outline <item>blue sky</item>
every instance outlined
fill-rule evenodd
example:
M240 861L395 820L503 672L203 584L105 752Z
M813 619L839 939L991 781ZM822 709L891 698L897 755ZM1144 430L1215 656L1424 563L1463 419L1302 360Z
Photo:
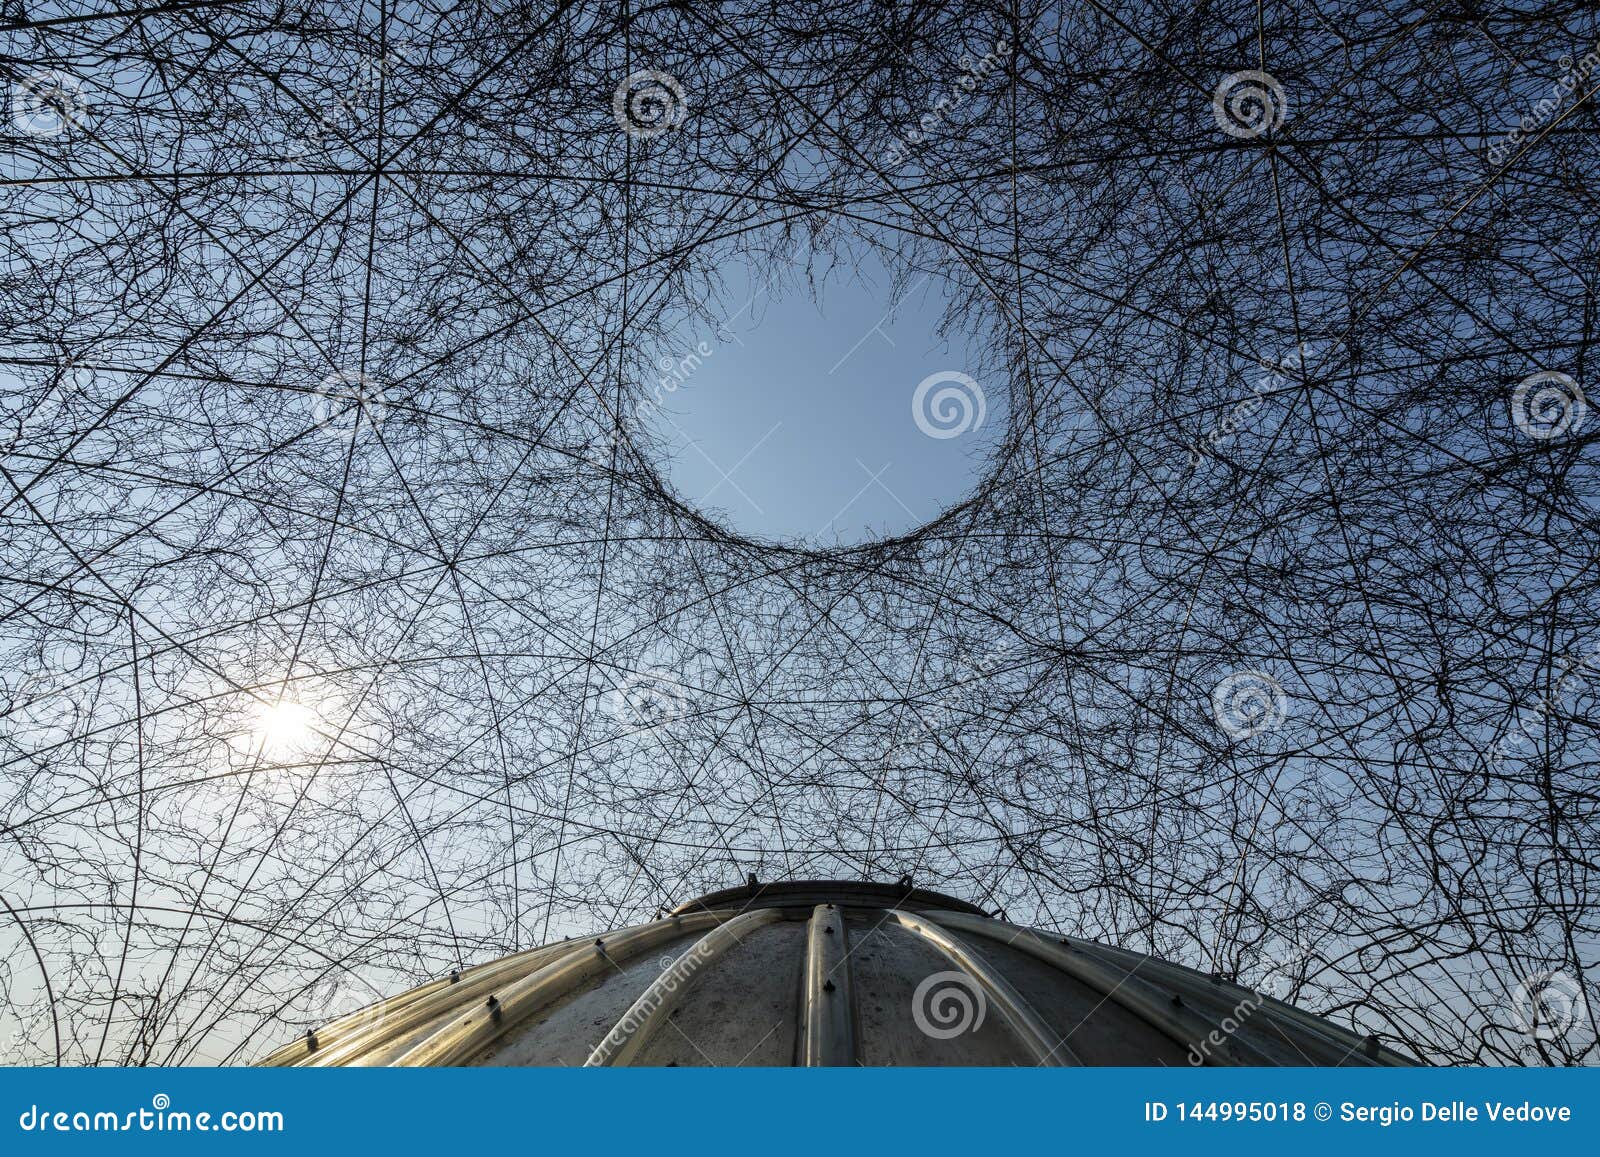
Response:
M854 264L834 266L814 302L808 290L771 284L742 266L723 270L728 296L714 312L726 319L720 327L682 325L657 362L699 350L699 364L679 374L653 423L669 445L665 472L683 499L742 532L769 538L799 538L819 543L850 542L908 530L932 518L974 488L993 438L1004 424L1004 382L985 381L961 333L946 341L935 333L946 302L937 281L917 276L895 298L889 273L875 255L862 255ZM913 398L924 379L942 373L969 375L983 393L982 424L946 438L926 434L913 417ZM924 395L935 399L941 385L966 390L958 378L936 383ZM947 432L977 409L953 411Z

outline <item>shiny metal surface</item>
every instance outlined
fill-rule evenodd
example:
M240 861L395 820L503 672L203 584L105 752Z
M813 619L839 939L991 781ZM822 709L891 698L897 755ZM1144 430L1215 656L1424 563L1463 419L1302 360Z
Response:
M1046 1066L1077 1065L1082 1063L1068 1043L1069 1035L1055 1031L1003 975L982 956L945 927L907 912L891 910L884 914L940 950L959 971L977 982L990 1005L996 1007L1031 1054L1035 1064ZM966 916L965 920L981 925L994 923L983 918ZM950 913L947 921L959 915Z
M1315 1014L1223 980L1141 954L995 920L973 904L916 889L904 880L889 884L813 881L745 885L689 901L652 923L534 949L436 980L320 1027L278 1049L260 1063L272 1065L1184 1065L1386 1065L1415 1063L1402 1053Z
M650 1038L675 1011L697 981L724 953L738 945L757 928L779 919L781 914L777 909L758 909L738 916L716 927L696 942L651 983L584 1062L591 1067L630 1064Z
M807 928L806 964L801 1052L797 1062L809 1068L855 1064L855 1035L848 933L843 909L830 902L814 907Z

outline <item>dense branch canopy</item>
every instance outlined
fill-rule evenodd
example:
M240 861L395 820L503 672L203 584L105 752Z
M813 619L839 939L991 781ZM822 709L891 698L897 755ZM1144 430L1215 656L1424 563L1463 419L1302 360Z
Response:
M1600 19L1591 3L913 3L891 0L631 4L245 1L123 8L30 3L5 15L0 468L0 1003L12 1061L243 1061L377 994L539 941L613 925L744 876L913 878L1033 921L1262 984L1432 1060L1549 1064L1596 1060L1596 897L1600 538L1594 419L1581 393L1597 379ZM676 325L716 325L727 271L745 264L786 278L876 249L903 277L941 277L983 363L959 367L1008 414L986 481L967 501L905 537L856 545L752 541L694 510L663 479L649 391ZM1563 1032L1528 1032L1526 1004L1552 985L1571 1011Z

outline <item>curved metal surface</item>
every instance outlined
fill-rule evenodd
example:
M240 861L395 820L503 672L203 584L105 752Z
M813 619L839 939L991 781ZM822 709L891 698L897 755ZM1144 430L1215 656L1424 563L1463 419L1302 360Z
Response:
M674 914L726 908L787 907L810 909L818 904L833 903L854 908L938 909L984 915L984 910L965 901L936 892L914 887L908 879L894 883L812 880L769 882L750 882L738 887L720 890L684 902L671 909Z
M1034 931L993 920L977 920L960 913L943 913L939 922L944 925L1007 944L1047 962L1156 1026L1185 1048L1200 1050L1208 1041L1214 1026L1182 1004L1181 992L1162 992L1133 972L1118 969L1090 952L1051 941ZM1272 1061L1231 1034L1210 1049L1216 1063L1236 1065L1266 1065Z
M404 1053L395 1063L404 1066L436 1066L461 1064L508 1030L587 979L687 931L696 931L720 922L726 914L708 913L686 916L674 916L577 946L543 967L488 996L484 1002L459 1015Z
M385 1046L458 1009L465 1002L481 997L497 987L515 980L542 966L570 946L565 942L533 949L461 972L455 981L448 978L430 983L374 1009L350 1030L326 1040L322 1031L318 1031L318 1047L299 1057L282 1062L300 1067L335 1067L351 1064L373 1063L372 1058L383 1055Z
M412 1010L428 998L460 991L455 985L524 966L528 962L550 954L561 945L544 945L461 970L452 977L440 978L393 997L381 999L325 1025L283 1046L256 1063L257 1067L280 1067L306 1064L369 1034L395 1016Z
M855 1044L853 997L847 930L843 909L829 903L815 906L808 924L802 1018L803 1022L797 1064L808 1067L853 1065L857 1063Z
M1418 1064L1415 1060L1384 1046L1373 1037L1361 1035L1334 1023L1322 1016L1218 976L1204 977L1194 971L1161 959L1066 936L1067 943L1177 985L1193 985L1204 979L1221 994L1222 1000L1235 1006L1248 999L1258 1002L1268 1019L1290 1022L1297 1046L1306 1041L1304 1034L1310 1034L1313 1051L1318 1041L1326 1046L1326 1053L1319 1060L1308 1056L1305 1063L1332 1065L1371 1065L1408 1067Z
M1390 1065L1416 1062L1314 1014L1211 976L1143 954L1015 925L903 881L891 884L803 881L729 889L688 903L664 919L587 939L544 946L466 969L357 1011L269 1053L266 1065L1039 1065ZM966 1021L937 1020L925 998L953 982L978 996Z
M1056 1032L1009 981L948 930L933 922L902 911L893 911L888 914L901 925L936 947L961 970L982 986L988 998L999 1010L1030 1051L1036 1064L1043 1066L1081 1065L1082 1061L1068 1044L1066 1036ZM978 923L979 918L967 917Z
M679 1005L700 975L726 952L742 943L745 936L757 928L781 919L782 913L774 909L759 909L736 917L718 926L698 940L647 988L593 1051L585 1063L586 1067L626 1065L632 1062L651 1035Z

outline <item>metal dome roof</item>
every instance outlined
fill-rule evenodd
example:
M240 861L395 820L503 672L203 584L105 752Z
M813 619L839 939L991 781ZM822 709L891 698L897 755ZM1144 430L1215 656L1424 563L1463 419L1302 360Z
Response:
M547 945L462 971L362 1009L277 1050L261 1063L284 1066L393 1065L1233 1065L1390 1065L1416 1062L1308 1012L1215 977L1126 950L1019 927L959 899L899 884L826 881L752 882L682 904L662 919L589 938Z

